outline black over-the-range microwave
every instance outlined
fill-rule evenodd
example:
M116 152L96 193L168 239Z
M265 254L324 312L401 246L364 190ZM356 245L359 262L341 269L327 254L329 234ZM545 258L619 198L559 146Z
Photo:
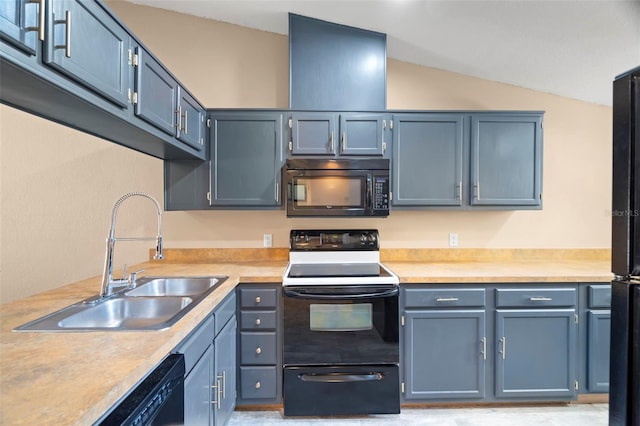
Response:
M390 199L389 159L327 159L295 158L286 160L284 172L287 194L286 208L288 217L321 216L338 216L349 217L358 216L381 217L388 216Z

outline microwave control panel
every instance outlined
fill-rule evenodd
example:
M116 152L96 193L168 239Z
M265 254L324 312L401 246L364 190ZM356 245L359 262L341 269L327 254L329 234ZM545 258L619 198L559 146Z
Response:
M389 210L389 194L390 190L389 185L389 178L385 176L373 176L373 206L374 210Z

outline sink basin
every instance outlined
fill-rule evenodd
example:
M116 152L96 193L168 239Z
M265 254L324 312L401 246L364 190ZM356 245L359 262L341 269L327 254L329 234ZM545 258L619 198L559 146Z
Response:
M139 281L137 287L124 293L128 296L195 296L206 292L215 286L220 280L215 277L167 277L165 278L144 278Z
M104 299L96 296L69 306L16 328L15 331L65 332L70 331L130 331L159 330L168 328L175 323L226 280L227 277L218 276L214 277L166 277L140 278L136 288L119 292Z
M141 329L162 327L166 322L194 301L188 297L166 297L162 298L117 298L108 300L77 313L71 315L59 321L58 326L64 328L90 328L94 329L103 328L111 329L116 328Z

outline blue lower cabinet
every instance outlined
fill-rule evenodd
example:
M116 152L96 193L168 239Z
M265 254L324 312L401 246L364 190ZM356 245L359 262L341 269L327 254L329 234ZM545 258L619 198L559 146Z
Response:
M497 310L496 315L495 365L496 393L497 398L565 397L570 398L576 397L576 357L577 349L576 336L575 309L562 309Z
M214 351L213 346L209 346L208 348L185 379L185 395L184 420L186 425L210 425L212 413L211 394L213 355Z
M587 392L600 392L605 393L609 391L609 374L610 352L611 320L611 310L591 310L588 314L587 361Z
M421 311L406 311L405 340L406 344L403 362L405 363L407 373L404 393L407 400L418 399L428 400L439 399L472 399L483 398L485 394L485 372L486 355L485 310L419 310Z

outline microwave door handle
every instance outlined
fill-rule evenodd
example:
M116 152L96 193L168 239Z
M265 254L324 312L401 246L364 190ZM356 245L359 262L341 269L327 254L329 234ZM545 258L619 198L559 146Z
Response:
M369 175L367 178L366 199L366 204L365 208L368 210L373 210L372 201L372 183L371 181L372 179Z
M378 291L373 291L358 293L342 293L338 292L332 293L315 293L309 290L305 290L286 288L283 290L285 295L292 298L323 300L350 300L365 299L387 297L396 295L398 291L397 285L392 288L383 289Z

